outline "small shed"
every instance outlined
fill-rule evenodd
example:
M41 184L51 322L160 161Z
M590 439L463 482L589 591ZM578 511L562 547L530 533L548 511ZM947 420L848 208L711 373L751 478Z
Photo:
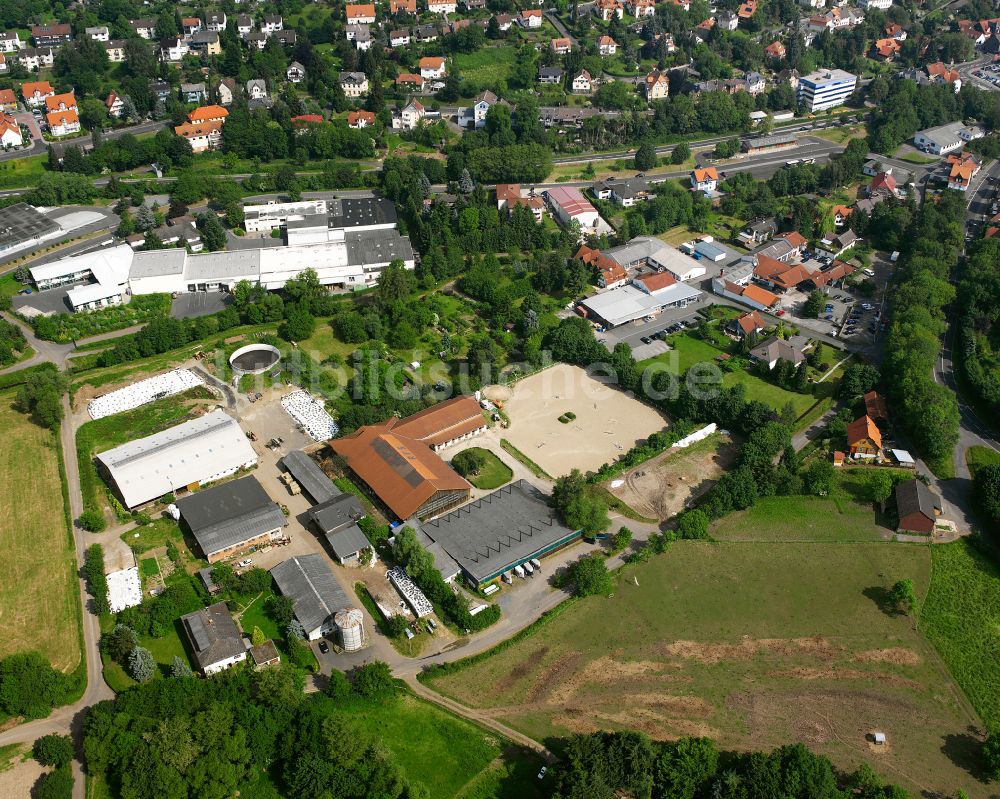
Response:
M343 565L359 561L360 552L372 546L363 532L357 524L353 524L345 528L331 533L325 536L334 556Z
M253 662L254 669L259 671L264 668L280 664L280 657L273 640L268 640L257 646L252 646L249 651Z
M882 746L886 744L887 739L885 733L877 731L873 733L873 740L874 744L878 746Z

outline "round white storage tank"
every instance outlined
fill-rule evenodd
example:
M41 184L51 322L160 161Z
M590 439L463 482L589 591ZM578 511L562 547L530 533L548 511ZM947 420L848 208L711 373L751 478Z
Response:
M181 514L179 509L176 504L170 504L167 509L168 514L176 521L180 519Z
M342 610L336 613L334 620L336 626L340 634L342 644L344 651L356 651L362 647L364 634L363 625L363 615L360 610L352 608Z

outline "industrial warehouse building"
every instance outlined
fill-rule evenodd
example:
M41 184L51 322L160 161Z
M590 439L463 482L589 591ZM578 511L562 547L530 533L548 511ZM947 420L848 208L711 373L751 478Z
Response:
M183 248L136 252L124 244L102 252L69 257L31 269L31 276L38 290L84 281L89 283L69 291L69 299L75 311L122 303L130 295L218 291L229 291L243 279L271 290L279 289L307 268L315 270L322 285L361 289L376 284L381 271L393 260L400 260L408 270L415 268L415 257L409 240L394 230L353 231L333 230L319 242L271 246L264 243L258 248L215 252L187 253Z
M257 456L238 423L220 409L147 437L135 440L100 454L96 458L98 469L125 507L130 509L175 492L194 489L256 465Z
M258 232L268 233L279 227L294 228L297 222L323 222L328 228L358 231L366 231L396 228L397 217L392 201L380 198L349 198L327 200L319 199L285 203L276 202L244 206L245 229L247 233Z
M281 509L268 495L254 476L248 476L194 493L176 502L183 521L192 534L209 563L214 563L256 546L265 545L280 538L287 519Z
M684 307L701 299L701 291L676 279L667 271L635 277L629 284L600 293L582 300L579 305L588 319L601 321L608 327L614 327L646 317L655 315L670 307Z
M272 568L271 573L280 593L292 600L295 618L302 624L308 640L315 641L335 631L334 617L339 611L351 608L352 604L321 555L314 554L291 558Z
M524 480L518 480L441 517L419 524L422 531L458 563L468 582L476 588L499 578L505 573L526 562L551 553L578 539L582 531L569 529L558 520L548 502L547 496Z
M350 435L330 441L331 448L346 461L351 470L398 519L424 518L445 512L467 501L471 495L471 485L461 477L436 453L448 445L468 439L487 428L479 405L470 397L458 397L436 405L402 420L391 418L382 424L365 426Z
M6 208L0 209L0 257L34 246L63 232L59 224L27 203L17 203Z

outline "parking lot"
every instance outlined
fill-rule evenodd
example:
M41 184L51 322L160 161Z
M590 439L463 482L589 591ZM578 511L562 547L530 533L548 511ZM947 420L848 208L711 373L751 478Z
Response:
M677 332L684 327L696 326L699 320L698 309L706 306L705 297L711 295L705 295L698 303L682 308L672 308L666 309L652 319L643 319L597 334L598 340L605 344L611 351L619 343L625 342L632 348L634 357L638 360L648 358L665 350L665 348L655 349L655 342L662 340L668 333ZM673 330L669 329L678 326Z

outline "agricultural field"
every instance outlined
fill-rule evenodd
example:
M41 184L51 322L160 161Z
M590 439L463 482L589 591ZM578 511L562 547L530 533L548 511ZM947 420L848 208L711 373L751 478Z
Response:
M663 429L668 422L659 412L618 390L592 378L581 368L564 364L557 364L517 383L512 390L497 386L490 387L491 396L505 402L504 409L512 421L505 438L551 476L558 477L577 467L582 471L595 471L605 463L613 461L653 433ZM576 415L568 424L558 420L569 412Z
M646 462L607 484L608 491L642 516L664 521L683 510L687 503L707 492L725 470L736 461L736 447L730 439L719 434L713 435L682 450L669 451ZM622 484L616 487L612 484L620 480Z
M856 467L837 472L832 491L825 497L799 495L761 498L749 509L733 513L714 523L710 530L712 537L720 540L753 542L805 542L810 541L834 543L892 540L893 531L887 527L879 525L873 503L866 498L866 467Z
M950 795L960 785L972 796L987 796L982 785L970 777L977 745L968 730L979 722L912 620L886 605L888 589L897 578L911 578L921 598L930 583L931 551L923 545L802 543L797 544L678 542L666 554L641 565L623 567L610 597L592 597L571 603L523 640L469 666L427 680L433 687L538 739L600 729L641 729L658 740L687 735L711 736L722 749L765 749L800 740L847 771L868 760L886 777L912 790ZM876 754L864 738L876 729L886 733L889 746Z
M71 671L79 665L81 658L79 629L80 607L75 550L68 527L58 450L58 439L51 431L40 427L13 407L15 391L0 393L0 514L0 541L4 555L0 568L0 623L4 633L0 640L0 657L24 650L39 650L58 670Z

